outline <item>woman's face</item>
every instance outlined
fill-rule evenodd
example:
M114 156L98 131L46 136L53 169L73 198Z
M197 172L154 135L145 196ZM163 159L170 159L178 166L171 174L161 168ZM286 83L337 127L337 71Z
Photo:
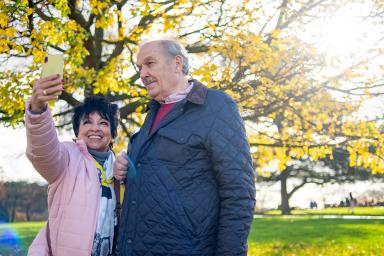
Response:
M85 116L81 118L79 127L78 138L84 141L88 148L98 151L109 151L109 146L112 140L111 129L110 122L100 116L99 112L94 112L88 115L90 116Z

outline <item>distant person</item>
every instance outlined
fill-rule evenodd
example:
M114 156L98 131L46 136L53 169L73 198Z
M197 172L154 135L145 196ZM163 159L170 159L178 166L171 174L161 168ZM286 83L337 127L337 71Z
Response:
M350 210L352 213L353 215L354 213L354 207L357 206L357 200L352 196L352 192L349 193L350 199Z
M310 202L310 209L312 209L317 208L317 204L316 201L312 200Z
M59 142L51 112L47 102L58 98L54 95L63 91L63 83L59 76L52 76L40 79L33 85L32 97L26 103L25 122L27 137L27 156L35 168L48 183L48 205L49 213L47 225L40 231L30 246L28 255L39 256L43 255L84 256L103 256L112 255L115 225L116 221L115 217L116 199L111 185L113 177L112 169L115 158L111 148L113 140L116 136L118 123L117 106L108 102L105 98L95 96L86 98L84 102L75 108L72 124L77 141Z
M348 197L346 198L345 199L345 205L346 207L350 207L350 201Z
M197 80L188 80L188 59L184 49L178 42L171 40L158 40L144 43L140 47L137 58L137 64L141 79L153 99L148 105L148 113L145 121L139 132L131 136L128 153L136 166L136 175L132 174L128 168L128 159L126 153L120 154L117 158L114 170L116 179L127 180L117 250L119 256L168 255L188 256L219 255L247 255L247 239L253 217L255 202L254 170L252 164L252 160L243 122L235 102L222 91L210 89Z

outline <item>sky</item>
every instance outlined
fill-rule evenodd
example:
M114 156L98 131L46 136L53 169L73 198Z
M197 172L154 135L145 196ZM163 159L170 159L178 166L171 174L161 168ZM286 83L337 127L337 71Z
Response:
M16 129L14 130L0 126L0 164L2 171L1 176L2 180L17 180L40 181L44 181L38 176L37 176L32 166L27 159L25 155L26 142L25 129Z
M24 180L32 182L45 182L44 180L34 169L27 158L25 152L27 143L26 140L26 133L24 127L13 129L0 126L0 165L3 169L0 175L0 180ZM59 140L66 140L71 139L71 134L64 134L59 136Z

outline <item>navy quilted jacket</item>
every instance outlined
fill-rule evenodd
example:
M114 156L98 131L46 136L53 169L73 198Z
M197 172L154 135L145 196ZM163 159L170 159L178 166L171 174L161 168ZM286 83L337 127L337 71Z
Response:
M247 238L253 216L255 201L254 173L248 144L242 120L233 100L223 92L209 89L194 79L194 85L191 91L183 101L177 103L174 107L161 121L153 132L149 134L150 127L159 105L156 101L149 104L149 112L141 130L130 139L129 154L137 168L136 176L132 174L127 178L117 250L117 255L128 256L173 255L221 255L247 255Z

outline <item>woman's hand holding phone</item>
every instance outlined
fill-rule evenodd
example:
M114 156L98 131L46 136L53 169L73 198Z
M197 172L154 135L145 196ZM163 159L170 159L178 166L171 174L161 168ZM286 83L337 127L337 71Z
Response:
M32 92L31 105L31 111L36 112L43 112L46 108L49 101L57 100L58 96L61 95L62 91L64 90L63 83L64 55L47 55L42 65L42 69L41 78L34 83Z
M54 75L42 78L38 80L34 83L32 91L31 104L31 111L36 112L42 112L46 109L48 101L57 100L58 96L64 91L63 83L63 79L58 75Z

